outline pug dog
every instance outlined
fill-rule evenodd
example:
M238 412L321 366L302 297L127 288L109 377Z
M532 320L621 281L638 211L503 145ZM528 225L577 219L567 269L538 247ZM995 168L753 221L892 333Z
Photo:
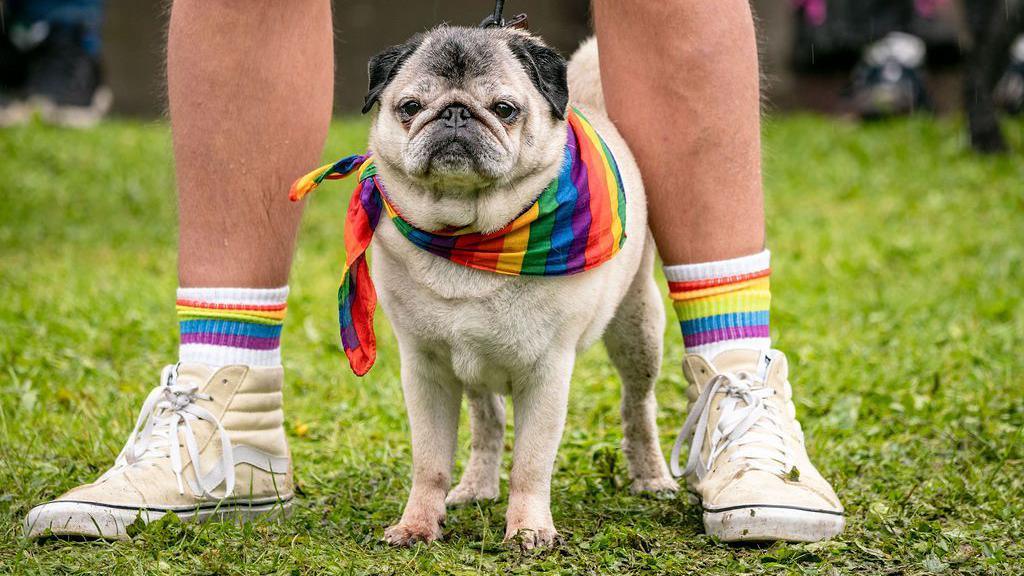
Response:
M377 105L368 142L389 201L407 222L424 231L471 227L483 233L498 231L515 219L559 173L565 154L568 105L576 106L599 133L619 165L626 197L625 241L619 253L597 268L565 276L508 276L462 266L418 248L391 225L383 222L375 232L371 275L398 340L402 383L412 435L412 487L401 519L385 531L384 540L398 546L440 539L447 507L497 498L505 428L505 396L511 397L514 408L514 442L505 535L527 549L560 541L550 511L552 470L566 419L570 381L576 356L601 338L622 380L623 443L633 492L674 493L677 488L659 448L654 387L661 361L665 314L653 276L654 248L648 230L642 177L629 149L605 113L595 41L587 40L569 62L533 34L509 28L442 27L419 35L372 58L369 64L370 83L364 113ZM462 394L468 397L472 437L470 458L459 483L450 490Z

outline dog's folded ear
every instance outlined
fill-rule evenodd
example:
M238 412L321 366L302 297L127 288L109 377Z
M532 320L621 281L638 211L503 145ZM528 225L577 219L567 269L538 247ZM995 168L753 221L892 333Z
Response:
M568 102L567 65L565 58L558 52L526 34L514 34L508 41L512 53L521 63L535 86L550 104L553 114L560 120L564 119Z
M404 44L393 46L372 57L368 64L369 85L362 110L363 114L369 112L375 103L379 102L380 95L398 72L402 64L412 55L422 42L422 36L417 34Z

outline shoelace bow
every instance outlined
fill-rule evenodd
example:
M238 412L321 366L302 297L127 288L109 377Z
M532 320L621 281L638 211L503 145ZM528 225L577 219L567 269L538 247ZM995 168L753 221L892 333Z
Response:
M775 405L765 401L776 394L775 390L754 378L753 374L746 372L734 373L722 373L713 377L693 404L673 448L670 461L672 473L678 478L695 472L699 480L709 473L718 457L733 446L739 448L729 456L729 461L746 459L746 469L763 471L781 476L790 472L793 462L788 450L781 420L783 416ZM720 391L725 394L718 406L720 417L710 439L710 450L706 462L701 456L706 438L712 400ZM692 437L686 468L680 472L679 458L683 443Z
M196 480L186 479L190 489L196 497L215 497L212 492L221 482L225 482L225 498L232 494L235 481L235 464L232 446L228 433L213 414L195 403L196 400L210 400L211 396L197 392L200 386L193 382L180 383L177 379L177 365L169 365L162 370L160 385L151 391L143 405L128 441L118 457L113 468L100 477L101 481L134 465L149 460L169 457L171 468L176 477L179 494L184 494L183 470L184 466L179 443L179 430L183 437L189 460L193 465ZM199 448L191 424L198 420L206 421L215 426L220 436L222 456L219 465L205 475L201 473Z

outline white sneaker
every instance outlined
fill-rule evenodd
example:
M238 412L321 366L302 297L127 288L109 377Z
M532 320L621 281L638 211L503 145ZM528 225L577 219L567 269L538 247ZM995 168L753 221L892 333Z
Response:
M282 368L228 366L215 371L204 365L174 365L164 368L160 385L147 397L130 438L111 469L94 482L72 489L55 500L31 509L25 521L26 534L31 538L52 534L119 539L128 538L126 527L139 518L148 523L172 512L184 520L204 520L211 517L246 519L264 514L288 514L294 493L289 452L282 425Z
M818 541L840 534L844 527L843 508L832 488L811 463L806 452L801 425L796 421L786 358L780 351L730 350L721 353L711 362L698 355L688 355L684 361L684 373L688 381L689 414L672 450L671 467L674 476L685 476L689 490L701 502L706 533L723 541ZM692 438L685 470L679 470L679 457L683 443Z

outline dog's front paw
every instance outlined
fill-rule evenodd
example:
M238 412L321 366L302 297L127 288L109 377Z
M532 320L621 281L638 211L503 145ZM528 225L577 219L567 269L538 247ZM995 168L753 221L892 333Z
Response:
M650 495L659 498L669 499L674 497L679 489L678 483L672 478L668 476L656 476L656 477L634 478L629 488L633 494L641 494Z
M520 548L523 552L539 548L547 548L557 546L563 544L564 540L560 534L553 527L535 528L514 528L509 527L506 532L505 543L511 546Z
M442 537L442 529L440 523L411 523L402 522L385 529L383 541L395 546L411 546L417 542L430 543Z
M497 500L499 496L499 486L474 482L468 482L464 478L447 496L445 501L446 505L451 507L463 505L479 501L493 500Z

